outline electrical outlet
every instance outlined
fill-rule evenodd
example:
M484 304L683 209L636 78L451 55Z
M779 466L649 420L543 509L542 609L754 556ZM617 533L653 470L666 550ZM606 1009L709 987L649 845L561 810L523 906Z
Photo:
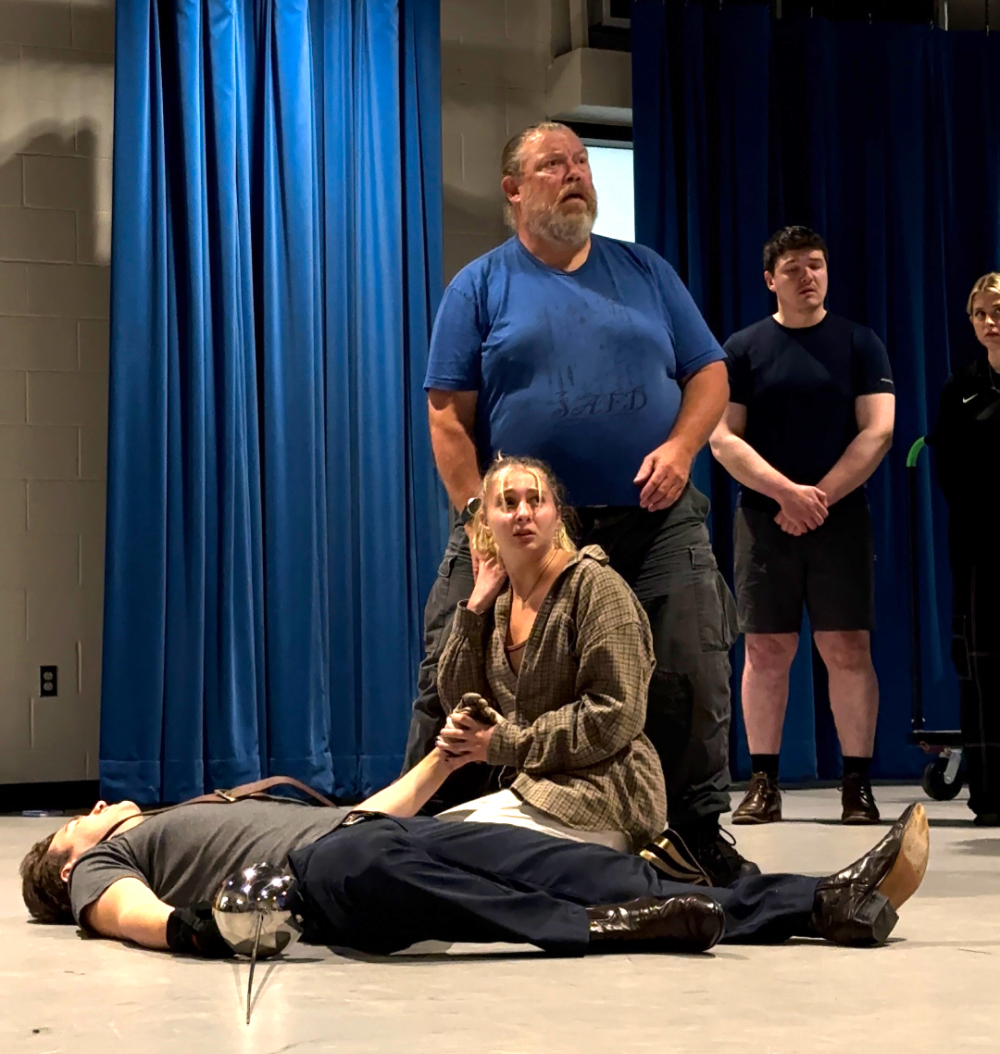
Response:
M40 666L40 697L53 697L58 695L58 670L57 666Z

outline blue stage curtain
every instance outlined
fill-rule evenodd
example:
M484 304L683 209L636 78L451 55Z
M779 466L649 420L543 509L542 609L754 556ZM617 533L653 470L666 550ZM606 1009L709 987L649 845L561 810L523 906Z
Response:
M769 4L706 3L633 0L633 91L637 240L660 251L677 266L720 340L774 310L762 278L761 246L771 232L788 223L806 224L823 232L831 249L830 309L871 326L886 342L898 386L895 447L868 486L876 537L877 630L872 644L882 693L873 775L886 778L914 777L925 763L918 749L906 745L911 706L906 471L906 449L933 424L939 392L949 372L979 353L964 308L968 290L979 275L1000 265L1000 38L980 33L948 33L926 26L829 22L819 18L772 20ZM923 685L928 727L957 727L957 697L950 661L950 586L945 545L946 514L924 458L918 472L921 526ZM826 694L825 671L807 641L808 623L793 669L782 756L782 774L790 779L839 776L839 754ZM731 573L733 488L726 474L704 454L695 477L714 497L713 540L724 570ZM734 770L744 778L750 771L738 695L740 656L734 678Z
M399 773L420 646L420 614L446 534L447 512L429 448L422 380L441 271L439 17L437 0L145 0L117 5L109 478L100 776L104 797L170 802L274 773L293 775L339 797L367 794Z

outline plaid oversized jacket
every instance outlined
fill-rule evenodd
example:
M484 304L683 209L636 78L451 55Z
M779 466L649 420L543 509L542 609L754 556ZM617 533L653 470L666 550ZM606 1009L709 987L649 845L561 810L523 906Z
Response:
M627 584L610 566L602 548L592 544L575 553L546 596L529 635L518 675L512 671L504 648L512 597L510 588L498 597L492 612L476 616L463 602L456 611L452 631L438 666L438 692L447 713L456 708L464 692L480 692L507 719L496 726L489 745L487 762L515 770L512 788L521 799L574 829L624 831L636 848L661 833L666 821L665 783L658 756L644 733L648 687L654 666L652 638L647 616Z

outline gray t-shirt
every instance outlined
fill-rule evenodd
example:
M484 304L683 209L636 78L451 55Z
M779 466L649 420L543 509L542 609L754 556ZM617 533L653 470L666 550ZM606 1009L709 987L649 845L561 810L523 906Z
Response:
M70 879L70 896L74 918L81 925L82 912L119 879L133 877L147 884L160 900L175 908L212 900L225 878L249 865L266 862L283 868L291 851L309 845L336 828L348 811L310 806L292 801L245 800L233 803L196 803L147 817L138 825L85 852L73 868Z

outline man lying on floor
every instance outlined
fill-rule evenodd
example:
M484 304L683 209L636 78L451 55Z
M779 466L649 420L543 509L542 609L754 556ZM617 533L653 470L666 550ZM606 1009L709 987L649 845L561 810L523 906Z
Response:
M89 815L74 819L32 848L21 865L24 901L33 917L48 922L77 922L85 930L145 946L214 957L232 954L215 925L208 905L226 877L251 864L265 862L289 868L297 879L304 940L387 954L424 940L528 943L552 953L580 954L630 943L652 950L702 952L721 940L776 944L794 936L822 938L843 945L882 945L896 922L898 908L917 890L925 871L930 844L924 807L912 804L873 850L838 874L820 880L797 875L755 875L723 888L698 888L670 881L641 858L504 824L449 823L415 815L459 762L436 749L415 768L345 817L295 802L249 800L190 804L145 817L133 803L97 804Z

